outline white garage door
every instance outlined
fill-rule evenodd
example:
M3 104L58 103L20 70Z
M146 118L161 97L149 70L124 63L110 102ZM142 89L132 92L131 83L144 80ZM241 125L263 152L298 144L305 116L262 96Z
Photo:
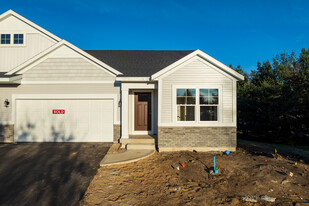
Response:
M16 100L15 123L14 129L15 135L15 141L20 142L113 142L113 100L50 100L26 100Z

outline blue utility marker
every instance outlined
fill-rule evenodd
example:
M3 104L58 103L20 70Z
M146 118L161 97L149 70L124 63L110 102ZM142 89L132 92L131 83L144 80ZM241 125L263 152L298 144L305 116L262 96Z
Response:
M218 174L218 170L216 169L215 160L215 155L214 158L214 169L212 173L213 175Z

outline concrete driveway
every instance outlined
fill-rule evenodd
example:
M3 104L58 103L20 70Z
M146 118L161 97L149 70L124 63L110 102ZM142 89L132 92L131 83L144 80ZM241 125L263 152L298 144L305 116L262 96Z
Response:
M90 182L96 173L100 162L107 152L111 144L103 143L21 143L17 144L0 144L0 205L11 205L9 206L19 205L77 205L87 188Z

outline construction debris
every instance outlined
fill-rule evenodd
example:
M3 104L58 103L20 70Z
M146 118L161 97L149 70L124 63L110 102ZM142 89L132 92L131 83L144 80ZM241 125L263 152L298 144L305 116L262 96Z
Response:
M271 204L282 205L295 202L301 204L309 201L309 165L305 162L294 159L288 159L283 156L279 159L270 158L274 151L272 148L268 154L259 152L247 152L239 148L237 151L232 153L228 156L223 153L215 152L200 152L196 153L187 151L168 153L156 153L152 156L146 159L137 162L124 165L117 165L99 169L96 176L93 179L81 203L86 206L91 205L100 205L108 199L114 200L104 205L199 205L203 202L210 203L207 205L267 205ZM214 166L218 170L218 175L213 175ZM216 165L212 164L215 154ZM260 195L268 195L269 197L260 197ZM298 164L296 168L294 164L297 160ZM186 167L182 167L181 163L185 163ZM293 178L288 174L293 172ZM113 185L113 187L108 187L108 185ZM269 161L266 164L265 159Z
M261 195L260 198L265 201L270 202L275 202L276 198L274 197L267 196L265 195Z
M253 196L243 196L242 199L243 201L256 203L257 201L257 199Z

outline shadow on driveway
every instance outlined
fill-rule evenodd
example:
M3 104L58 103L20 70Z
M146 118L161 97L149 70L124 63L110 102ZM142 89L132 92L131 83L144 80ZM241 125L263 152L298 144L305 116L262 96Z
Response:
M10 144L4 144L0 145L0 205L8 205L12 206L17 205L77 205L87 188L90 182L96 173L100 162L107 152L111 144L105 143L20 143L16 145Z

